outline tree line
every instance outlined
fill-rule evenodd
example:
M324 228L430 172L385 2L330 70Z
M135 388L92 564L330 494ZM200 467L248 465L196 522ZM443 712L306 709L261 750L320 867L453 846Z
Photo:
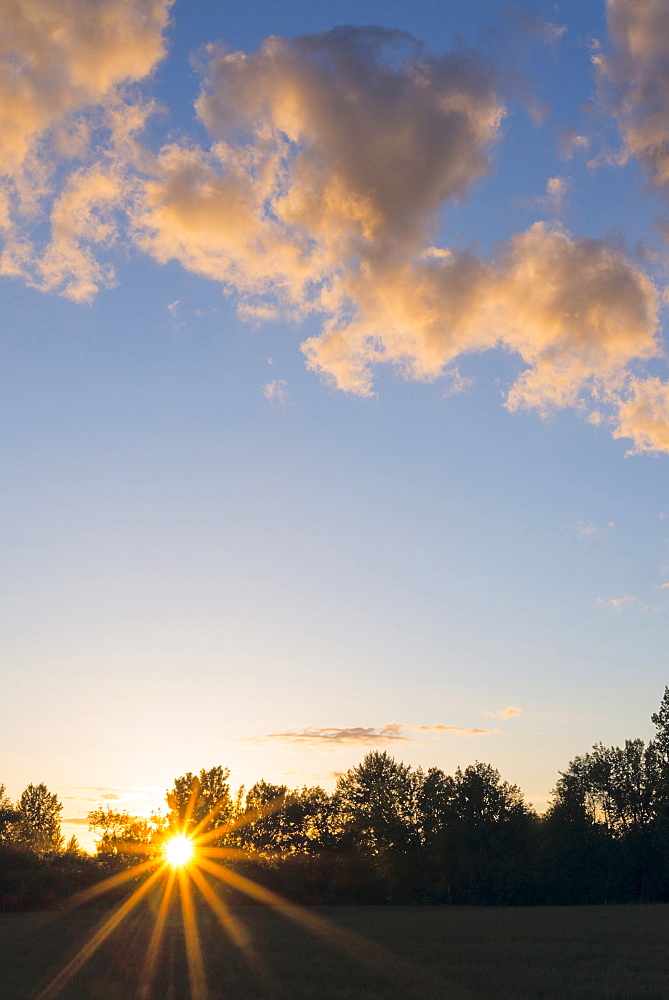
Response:
M628 739L622 747L593 746L589 752L575 758L559 776L548 811L541 817L526 803L520 788L505 781L492 765L476 762L449 775L439 768L411 768L385 752L372 752L338 779L332 795L320 787L290 788L261 781L233 796L226 767L220 766L178 776L166 796L166 809L145 819L110 807L94 809L87 817L97 845L94 857L81 851L75 837L65 844L60 831L61 803L44 785L29 785L14 804L0 784L0 899L4 908L48 903L109 874L159 854L169 831L210 831L208 843L234 851L230 866L300 902L407 902L510 905L669 901L669 691L667 687L658 712L651 716L657 732L652 740Z

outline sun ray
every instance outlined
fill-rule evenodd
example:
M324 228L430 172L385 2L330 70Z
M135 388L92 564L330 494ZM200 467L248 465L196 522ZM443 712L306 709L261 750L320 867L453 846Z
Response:
M163 859L154 858L107 878L102 881L75 894L68 900L66 905L68 909L76 907L129 881L141 874L147 872L163 863Z
M252 860L257 859L258 853L252 850L238 848L216 847L202 846L202 840L198 840L197 845L197 854L212 858L224 859L229 861L240 860ZM283 859L285 855L277 851L263 851L262 856L266 859L274 859L278 860Z
M151 875L133 892L131 896L112 913L77 953L37 997L36 1000L53 1000L76 974L139 902L162 874L162 868L156 871Z
M197 824L191 833L191 837L199 839L204 836L210 839L220 836L227 831L228 824L223 824L218 827L212 826L203 835L200 831L206 830L220 812L223 805L223 800L214 806Z
M149 1000L155 976L160 947L162 940L176 875L176 869L171 869L168 873L166 882L161 899L146 957L138 996L138 1000Z
M380 945L318 915L239 874L203 856L199 861L200 867L252 898L275 909L278 913L319 937L327 943L348 955L364 967L395 984L399 984L413 996L424 999L426 989L440 990L439 996L448 997L449 988L447 983L439 977L404 959Z
M243 955L252 970L262 985L266 993L273 997L282 997L284 993L267 964L252 946L250 939L245 929L226 904L215 892L203 874L195 866L188 872L204 898L216 916L221 927Z
M184 834L187 832L189 824L197 802L201 788L201 784L199 778L194 776L189 797L183 817L180 822L180 826L177 827L177 833Z
M147 854L155 852L157 844L153 843L140 842L134 841L115 841L115 846L118 853L126 853L130 854L134 853L139 854Z
M191 1000L208 1000L208 991L202 955L202 951L188 873L184 867L176 869L179 881L184 934L191 987Z
M39 995L35 1000L53 1000L161 877L166 877L138 985L137 1000L151 1000L168 913L177 881L179 886L180 907L190 986L190 1000L208 1000L209 994L193 891L194 885L214 914L222 930L242 954L265 994L278 999L286 994L271 969L253 947L243 925L216 892L204 872L214 876L250 898L271 908L376 974L395 984L401 984L409 996L424 998L427 989L445 997L449 995L448 984L425 969L399 957L382 946L291 901L215 860L232 862L260 856L255 850L208 845L256 818L270 815L279 808L282 798L221 826L203 830L218 814L219 808L215 806L188 836L185 832L196 805L200 783L194 780L182 823L173 825L176 835L163 841L163 854L136 865L72 897L69 908L78 905L143 874L148 876L95 932L90 939ZM169 843L183 840L193 854L169 855ZM160 844L134 845L138 852L159 850ZM262 852L262 858L284 856L277 852Z
M220 810L222 803L217 804L200 822L192 833L192 837L197 838L199 842L206 843L219 837L230 834L256 820L271 816L279 810L285 801L283 796L279 796L267 804L245 812L239 816L218 827L212 827L201 835L199 830L205 830Z

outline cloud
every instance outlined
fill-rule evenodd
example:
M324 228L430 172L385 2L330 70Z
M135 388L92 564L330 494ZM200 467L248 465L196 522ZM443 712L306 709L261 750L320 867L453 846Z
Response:
M516 7L509 7L506 13L507 18L516 32L520 32L529 37L535 38L547 45L554 45L561 41L567 30L566 25L558 25L535 14Z
M603 531L607 532L615 527L615 523L612 519L606 523L603 529L592 521L585 521L581 520L576 523L576 532L581 538L592 539L600 537Z
M500 242L488 256L434 244L445 203L464 198L487 173L505 112L495 72L474 53L460 49L438 56L405 33L377 27L346 27L293 39L270 37L252 54L210 45L203 56L204 82L195 108L210 144L172 140L154 153L139 141L152 105L128 87L147 78L164 55L169 0L34 0L7 0L0 51L0 218L5 237L0 273L84 303L115 282L109 251L126 238L161 263L173 260L234 292L240 315L250 321L318 316L321 330L302 345L308 367L341 390L371 396L378 366L390 364L411 380L447 380L446 395L467 387L456 366L463 356L499 348L517 358L519 373L507 390L508 410L574 407L588 420L611 424L615 436L631 438L633 451L669 451L667 384L644 376L643 363L662 354L658 334L659 295L646 273L621 248L603 240L574 238L561 226L539 223ZM663 0L615 1L608 5L614 56L597 56L600 81L607 81L627 143L662 177L669 88L662 58L668 16ZM547 41L558 41L564 29L532 18L526 28ZM546 197L557 212L566 192L565 180L553 176ZM263 389L272 402L284 402L285 384L276 379ZM38 227L47 216L48 237L41 240Z
M564 207L564 202L568 189L568 183L563 177L552 177L548 179L545 199L548 206L554 213L560 214Z
M295 39L270 38L252 55L211 47L197 113L213 137L210 149L174 142L161 149L136 204L132 223L138 244L162 263L175 258L187 268L220 281L237 294L242 314L254 316L321 314L322 330L303 344L308 366L342 391L372 395L376 367L390 363L410 379L431 380L448 374L463 355L500 348L518 357L522 369L506 395L508 409L533 408L543 414L571 405L591 419L612 421L631 398L630 368L662 354L658 331L659 296L647 274L618 247L599 239L576 239L560 226L538 223L500 243L490 257L431 244L443 203L463 196L489 169L488 157L504 114L493 73L473 54L458 52L435 57L407 35L381 28L346 28ZM556 210L564 196L567 182L556 176L548 181L548 197ZM632 417L617 420L617 434L639 435Z
M439 724L429 726L392 722L380 727L316 728L309 727L302 730L268 734L256 739L278 741L293 745L319 745L324 747L344 744L377 745L399 741L411 742L412 738L408 733L431 733L437 735L449 734L470 735L488 735L490 730L476 729L467 729L463 727Z
M0 38L0 224L4 230L4 249L0 259L0 274L20 277L36 287L66 295L76 301L89 301L100 287L113 283L111 266L99 263L90 246L108 246L117 231L114 211L125 202L128 180L127 165L130 136L142 126L149 109L136 95L129 96L128 85L146 78L166 52L164 35L172 0L64 0L56 5L51 0L5 0ZM46 240L37 234L45 216L50 216L50 231Z
M613 437L632 438L633 446L627 454L646 452L669 452L669 384L656 377L632 378L628 381L626 398L619 400L617 422L613 432Z
M662 186L669 182L669 145L666 140L669 127L669 64L667 58L669 47L669 7L665 0L608 0L607 7L608 30L612 46L611 54L596 50L593 57L603 98L615 115L624 144L624 158L631 155L639 159L652 183Z
M88 827L89 822L88 817L64 817L60 820L62 824L73 825L77 825L84 826Z
M501 245L496 260L487 261L468 254L398 263L370 264L364 274L351 279L350 298L356 306L352 320L345 316L303 346L310 365L328 375L341 388L364 393L371 391L373 365L392 361L411 378L434 379L461 354L501 347L519 356L526 366L508 393L507 408L534 407L545 413L556 407L586 405L585 397L595 386L616 383L632 359L653 357L661 352L656 337L658 299L650 280L618 251L599 240L574 240L564 230L539 223Z
M492 718L497 718L505 721L513 717L519 716L524 713L521 708L516 706L509 706L504 710L502 710L495 713L487 712L485 714Z
M408 741L408 737L402 734L403 727L398 723L390 723L381 727L317 728L307 728L303 730L268 734L261 739L279 741L295 745L316 744L327 746L342 744L350 744L376 745L398 741Z
M85 124L70 119L74 113L109 100L121 84L141 79L150 73L165 51L163 33L168 20L169 0L64 0L55 5L51 0L4 0L0 41L0 171L7 176L15 176L37 152L36 144L46 132L60 125L61 131L52 138L57 150L78 151L87 138Z
M568 160L572 158L578 150L584 150L588 148L589 143L589 139L585 136L579 134L573 129L567 128L560 131L558 135L558 150L561 157Z
M285 380L277 379L263 386L263 393L266 399L271 403L275 405L287 405L292 401L288 389L288 384Z
M456 726L440 724L431 726L414 726L406 725L401 728L412 730L419 732L430 732L439 735L447 733L466 735L488 735L491 731L477 728L467 728Z
M616 612L620 612L624 608L630 607L639 603L638 597L627 594L620 597L608 599L597 598L597 605L609 608Z
M204 87L197 104L199 116L215 139L209 152L184 143L165 146L157 161L157 178L146 183L143 210L136 215L138 241L159 260L178 259L189 269L221 280L246 296L269 292L288 306L331 309L342 295L339 285L358 260L391 256L422 248L425 233L444 200L461 197L488 169L488 151L497 133L503 110L490 73L475 56L464 52L434 57L406 33L384 29L342 27L323 34L294 39L268 38L252 56L211 45Z

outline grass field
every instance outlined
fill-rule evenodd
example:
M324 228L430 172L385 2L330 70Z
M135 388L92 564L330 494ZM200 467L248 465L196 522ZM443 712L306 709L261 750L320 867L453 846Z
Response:
M197 921L207 985L195 983L198 1000L259 1000L268 996L290 1000L396 1000L414 996L426 1000L568 1000L573 997L600 1000L667 1000L669 996L669 906L510 908L441 907L315 907L304 912L333 923L332 936L348 953L297 927L283 915L255 905L234 910L257 960L245 960L210 914L200 913ZM90 909L67 912L0 915L0 995L5 1000L33 1000L110 912ZM155 916L149 904L133 913L58 994L64 1000L137 1000L140 994L139 981ZM167 921L156 977L150 994L153 1000L190 1000L189 972L180 917L175 913Z

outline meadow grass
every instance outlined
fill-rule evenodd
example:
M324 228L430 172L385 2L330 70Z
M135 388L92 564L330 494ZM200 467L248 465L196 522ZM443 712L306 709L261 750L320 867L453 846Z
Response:
M333 906L309 908L308 912L333 922L336 937L360 944L356 959L294 925L281 914L258 906L239 906L234 911L265 971L263 975L241 955L209 913L199 913L199 928L206 974L208 1000L257 1000L268 997L284 1000L428 1000L569 1000L666 1000L669 996L669 905L630 906L526 908ZM0 915L0 995L8 1000L32 1000L110 911L89 908L76 911ZM148 904L134 912L60 993L61 1000L137 1000L138 981L153 924L153 908ZM189 976L180 918L176 912L168 920L152 1000L190 1000Z

